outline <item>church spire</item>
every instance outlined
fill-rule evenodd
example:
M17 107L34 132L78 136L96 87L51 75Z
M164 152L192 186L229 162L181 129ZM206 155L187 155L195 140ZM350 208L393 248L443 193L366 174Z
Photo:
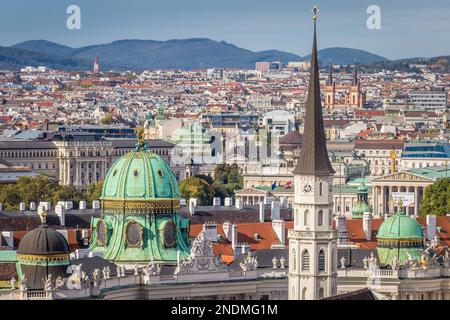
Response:
M329 68L328 83L326 83L330 86L334 85L333 84L333 66L330 58L329 63Z
M324 130L320 89L316 34L316 25L318 9L314 6L313 11L314 30L310 77L306 107L306 111L304 119L304 137L299 159L293 173L304 175L332 175L334 171L331 165L326 147L326 140Z
M357 67L356 58L355 60L353 70L353 83L352 83L355 87L358 83L358 76Z

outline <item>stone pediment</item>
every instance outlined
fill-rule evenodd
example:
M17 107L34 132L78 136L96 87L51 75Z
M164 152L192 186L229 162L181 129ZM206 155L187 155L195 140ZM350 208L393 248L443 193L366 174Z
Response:
M428 182L435 182L431 179L429 179L419 175L414 174L410 172L404 171L400 171L402 172L398 172L381 177L373 180L372 183L380 182L393 181L409 181Z
M257 195L264 196L269 194L269 192L267 191L262 190L254 188L245 188L243 189L238 190L234 193L237 195L245 194L245 195L249 194L253 195Z

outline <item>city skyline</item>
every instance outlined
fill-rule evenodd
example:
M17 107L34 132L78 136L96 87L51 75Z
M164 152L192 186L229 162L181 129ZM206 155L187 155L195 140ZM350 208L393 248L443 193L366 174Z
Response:
M450 3L439 1L432 7L418 1L400 3L361 1L350 0L337 4L327 0L298 3L288 0L279 1L276 6L268 1L256 1L252 0L241 3L234 1L215 1L213 4L203 0L189 1L174 0L169 2L156 0L149 3L137 0L133 1L88 1L81 0L74 3L67 1L56 2L48 0L23 5L23 1L3 4L4 12L12 12L0 22L1 46L9 46L28 40L44 39L73 47L101 44L123 39L140 39L159 40L197 38L205 38L231 43L239 47L255 51L274 49L290 52L303 56L307 54L309 45L308 36L311 31L309 20L311 6L315 3L319 5L324 22L320 27L324 34L319 44L319 48L346 47L365 50L385 57L392 60L411 57L431 57L450 54L450 50L446 47L446 36L450 31L450 24L445 14L450 7ZM73 3L81 8L81 30L66 29L67 7ZM381 10L381 30L368 30L366 22L370 15L366 12L369 5L378 5ZM15 18L20 12L22 19Z

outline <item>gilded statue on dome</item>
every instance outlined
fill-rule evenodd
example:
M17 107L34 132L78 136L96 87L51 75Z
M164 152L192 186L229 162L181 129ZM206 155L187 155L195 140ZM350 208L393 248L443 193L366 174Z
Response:
M144 144L145 136L145 132L143 127L141 125L140 127L136 127L135 130L136 135L138 142L137 146L137 150L145 149L145 142Z

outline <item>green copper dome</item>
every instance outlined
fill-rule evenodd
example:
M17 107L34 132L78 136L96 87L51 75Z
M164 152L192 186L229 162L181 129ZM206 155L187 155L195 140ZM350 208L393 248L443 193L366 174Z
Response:
M143 139L143 129L141 128L136 131L139 142L135 150L123 156L116 161L109 170L104 181L101 199L102 207L102 215L91 219L91 225L92 235L90 241L91 250L102 252L105 259L117 262L138 263L146 264L151 261L172 265L177 263L178 257L182 259L188 256L190 252L188 242L189 220L178 214L180 196L177 181L168 164L160 157L148 151Z
M407 215L403 211L399 211L394 215L386 219L381 225L379 229L377 237L385 239L423 239L422 226L413 218Z
M395 215L388 218L381 224L377 236L377 250L380 258L380 262L386 265L390 265L395 256L402 263L408 259L420 259L423 248L423 234L421 225L413 218L405 214L404 210L399 210Z
M105 201L110 200L143 200L148 201L154 199L179 199L180 197L178 185L175 177L171 171L167 162L158 156L146 150L139 150L139 149L123 156L114 163L105 177L101 200Z
M358 185L357 192L357 201L356 205L352 208L352 218L355 219L362 219L365 212L372 212L372 208L369 206L368 201L368 188L365 184L363 178L359 187Z
M357 202L357 203L352 209L352 218L355 219L359 219L363 217L364 212L372 212L372 208L365 202Z

